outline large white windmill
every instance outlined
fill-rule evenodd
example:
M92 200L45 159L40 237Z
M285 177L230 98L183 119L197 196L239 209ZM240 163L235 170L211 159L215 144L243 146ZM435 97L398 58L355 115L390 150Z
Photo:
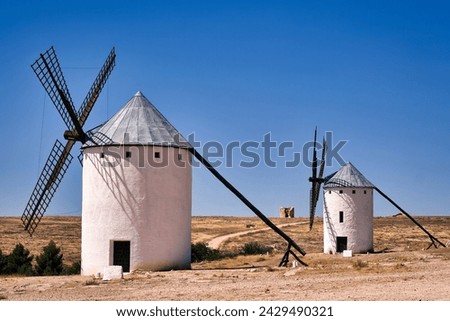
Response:
M90 140L83 145L82 241L82 273L86 275L101 273L107 265L121 265L124 273L139 269L146 270L190 269L191 257L191 194L192 178L190 145L170 123L141 92L137 92L112 118L93 132Z
M199 152L195 150L143 94L139 92L107 122L85 133L83 126L115 63L115 50L112 50L87 96L77 113L74 107L53 47L38 58L32 67L69 129L64 134L67 144L56 142L22 216L23 225L30 235L34 233L69 165L72 158L70 152L76 141L82 142L83 160L82 252L82 275L101 274L107 266L121 266L124 272L138 269L155 270L185 269L190 267L191 227L191 186L192 182L191 163L192 155L202 164L255 214L287 242L287 249L279 265L287 265L290 253L299 262L306 265L293 250L302 255L306 254L298 244L276 226L213 167Z

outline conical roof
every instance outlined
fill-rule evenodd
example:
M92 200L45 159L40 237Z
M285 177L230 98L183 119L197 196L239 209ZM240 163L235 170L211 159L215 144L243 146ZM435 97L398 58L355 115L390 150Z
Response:
M150 145L169 146L185 148L190 148L189 143L142 93L139 90L114 116L105 123L90 131L88 134L90 138L84 146L118 145Z
M353 164L349 162L336 172L324 178L324 188L331 187L359 187L374 188L375 186L366 178L363 175Z

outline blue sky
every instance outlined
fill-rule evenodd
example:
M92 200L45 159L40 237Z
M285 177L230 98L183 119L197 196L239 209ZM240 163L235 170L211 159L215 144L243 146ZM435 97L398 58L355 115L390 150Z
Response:
M39 54L51 46L55 47L74 102L78 108L110 49L115 45L118 63L88 121L87 128L96 126L109 118L140 89L186 137L192 132L200 142L215 141L225 145L232 141L261 141L268 132L276 142L292 141L297 151L310 139L317 124L320 134L331 131L334 141L348 140L340 155L350 161L370 180L412 214L427 215L450 215L449 181L450 142L449 137L450 109L450 32L449 5L444 1L236 1L19 1L0 1L0 80L1 108L0 127L4 151L0 161L0 215L21 215L43 165L56 138L63 140L64 125L30 67ZM219 171L268 216L275 216L280 206L296 206L296 215L307 216L310 171L308 167L285 168L279 158L275 169L262 165L251 169L239 168L237 158L233 168L218 167ZM193 187L193 215L254 215L204 169L195 168ZM75 158L48 211L48 215L79 214L81 210L81 166ZM378 196L375 200L375 214L380 215L394 214L398 211ZM338 169L340 164L334 162L325 169L328 175ZM77 157L78 147L72 153Z

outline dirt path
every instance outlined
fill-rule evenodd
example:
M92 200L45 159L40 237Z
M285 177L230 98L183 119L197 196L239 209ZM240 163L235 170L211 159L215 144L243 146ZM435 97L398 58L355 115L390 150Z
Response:
M272 228L268 227L267 228L257 229L253 229L246 231L229 234L220 236L215 238L208 242L208 246L213 249L219 249L220 245L225 241L231 238L237 237L240 236L245 235L262 232L268 230L272 230L270 229ZM277 227L280 228L297 225L308 224L305 222L300 222L296 223L291 223L278 225Z

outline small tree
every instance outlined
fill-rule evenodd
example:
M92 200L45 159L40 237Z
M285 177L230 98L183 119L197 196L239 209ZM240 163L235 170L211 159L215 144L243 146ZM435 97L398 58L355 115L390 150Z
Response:
M8 255L7 259L7 263L5 269L5 274L12 274L31 275L33 274L32 263L33 257L27 249L20 243L15 246L12 252Z
M3 254L1 250L0 251L0 275L6 273L5 269L7 264L7 256Z
M38 275L59 275L63 270L63 254L60 253L61 249L55 245L55 241L51 240L48 245L43 248L43 252L38 256L36 258L36 266L35 270Z
M65 266L63 271L62 274L69 275L73 275L82 273L81 272L81 262L79 261L75 261L77 262L73 262L70 266Z

